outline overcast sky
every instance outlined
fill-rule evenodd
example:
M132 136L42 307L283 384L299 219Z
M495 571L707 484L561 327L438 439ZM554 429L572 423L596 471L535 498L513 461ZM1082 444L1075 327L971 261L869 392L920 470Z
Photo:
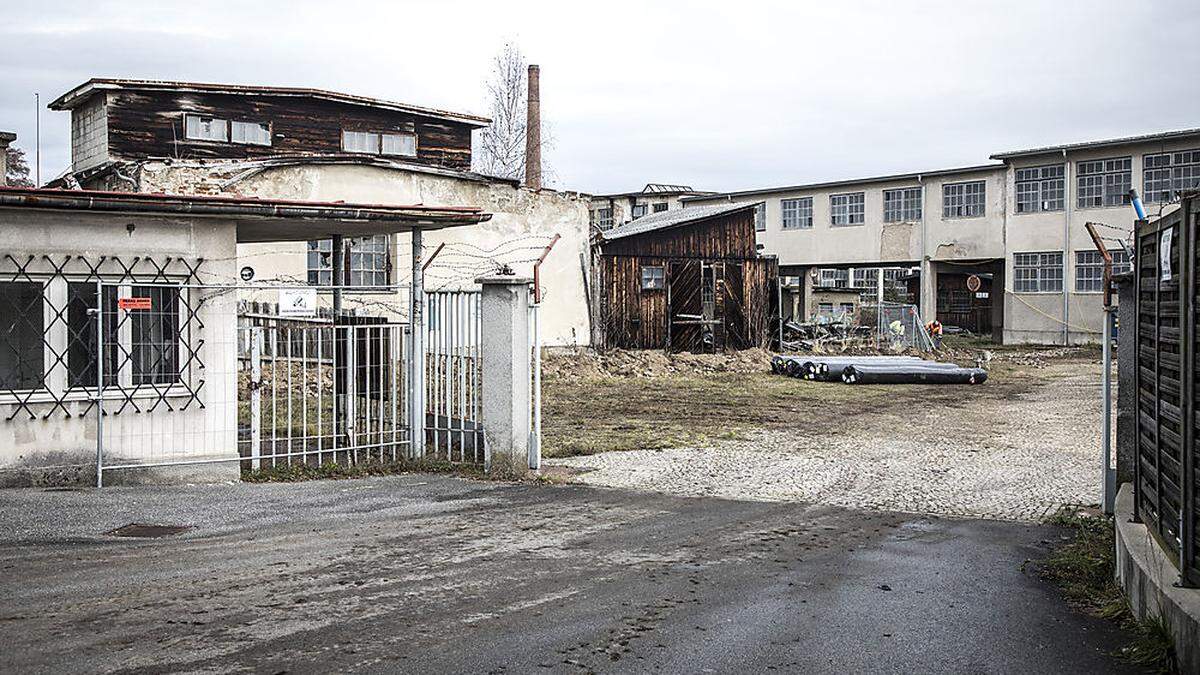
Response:
M547 157L560 188L597 192L637 189L647 181L685 183L704 189L729 190L985 163L990 153L1033 146L1200 126L1200 1L1169 1L835 2L525 3L496 1L380 2L180 2L8 0L0 21L0 130L15 131L33 159L35 91L45 103L90 77L101 76L317 87L467 112L487 113L483 90L493 56L508 39L516 42L530 61L542 65L543 116L551 123L556 145ZM42 178L47 181L68 166L69 114L42 110Z

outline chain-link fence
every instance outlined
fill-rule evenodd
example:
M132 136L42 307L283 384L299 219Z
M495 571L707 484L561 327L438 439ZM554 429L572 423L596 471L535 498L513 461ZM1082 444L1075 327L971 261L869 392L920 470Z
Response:
M859 305L857 313L857 325L870 328L878 347L882 349L914 349L922 351L932 351L935 345L922 320L918 309L915 305L884 302L880 303L864 303Z

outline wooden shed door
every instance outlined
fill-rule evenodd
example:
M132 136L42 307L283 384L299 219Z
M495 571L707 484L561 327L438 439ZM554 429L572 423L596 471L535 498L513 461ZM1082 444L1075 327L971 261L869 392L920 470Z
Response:
M694 351L701 345L703 313L703 306L701 294L701 270L700 261L673 261L669 263L667 275L667 331L668 335L667 348L671 351Z

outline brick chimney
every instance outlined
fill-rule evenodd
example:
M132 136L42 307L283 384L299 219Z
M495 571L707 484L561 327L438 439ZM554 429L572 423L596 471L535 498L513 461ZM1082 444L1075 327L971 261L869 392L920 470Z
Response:
M540 69L538 65L528 65L527 117L525 161L525 187L536 190L541 189L542 185L540 110Z
M0 131L0 186L7 186L7 148L16 138L16 134L9 132Z

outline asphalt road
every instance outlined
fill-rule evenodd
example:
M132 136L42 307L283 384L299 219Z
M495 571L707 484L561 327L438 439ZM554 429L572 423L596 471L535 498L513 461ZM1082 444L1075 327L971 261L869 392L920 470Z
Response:
M1108 653L1123 640L1113 626L1070 611L1054 590L1021 566L1044 555L1057 530L1030 524L942 519L818 506L674 497L575 486L513 485L428 476L406 476L353 481L70 491L0 490L0 670L11 672L560 672L826 672L1087 673L1126 672ZM119 539L102 533L130 522L192 525L184 534L157 540Z

